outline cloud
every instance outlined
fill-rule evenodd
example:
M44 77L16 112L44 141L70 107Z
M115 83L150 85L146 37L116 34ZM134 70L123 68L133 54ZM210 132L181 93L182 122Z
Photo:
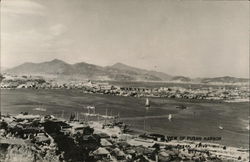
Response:
M39 48L42 50L45 48L50 48L51 46L55 46L55 44L57 44L64 45L69 43L68 40L60 37L67 29L67 27L61 24L56 24L43 28L33 28L29 30L13 31L9 32L4 30L1 34L2 44L6 45L2 47L16 47L12 49L16 49L20 48L28 50L32 49L31 50L31 51L35 48L33 47Z
M42 5L36 2L29 0L3 0L1 6L2 4L2 13L5 14L13 14L18 15L22 14L35 15L40 15L40 16L44 15L45 11L46 8Z
M58 24L54 25L50 27L50 31L54 36L58 36L65 32L67 28L63 25L61 24Z
M26 31L11 33L2 33L1 37L2 41L1 42L2 46L1 50L2 52L2 56L7 57L15 55L22 55L25 53L31 52L35 53L39 51L44 52L50 50L50 46L46 46L45 44L49 42L53 39L53 37L49 35L45 35L35 30L29 30L31 31Z
M21 64L22 62L31 61L33 57L38 57L45 60L52 56L59 57L63 53L68 53L69 49L68 47L72 42L68 38L61 37L63 33L67 30L67 27L61 24L53 24L42 28L35 28L27 30L13 31L5 31L1 33L1 44L2 46L1 51L2 55L1 62L4 66L9 67L13 65Z

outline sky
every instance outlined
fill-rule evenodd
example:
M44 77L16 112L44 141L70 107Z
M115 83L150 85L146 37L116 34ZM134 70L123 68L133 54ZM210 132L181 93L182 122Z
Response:
M49 61L57 58L69 63L85 62L102 66L107 66L119 62L136 67L164 72L173 75L182 75L192 77L209 77L224 76L249 77L249 1L212 1L190 0L186 1L178 0L173 1L163 0L73 0L2 0L1 7L1 66L10 68L21 64L25 62L38 62Z

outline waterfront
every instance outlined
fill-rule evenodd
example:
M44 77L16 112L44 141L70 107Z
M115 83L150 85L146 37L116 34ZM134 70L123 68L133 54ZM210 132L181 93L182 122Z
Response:
M248 148L249 138L247 127L248 126L249 114L248 103L224 103L208 101L187 100L177 99L150 98L151 106L147 114L150 118L146 120L146 130L149 131L163 134L169 136L209 136L222 137L222 140L216 142L227 145ZM15 114L26 111L35 114L56 114L60 116L63 110L65 118L69 116L71 112L82 112L84 107L88 105L95 105L97 113L104 114L106 109L114 115L120 113L121 119L124 119L126 123L130 124L132 128L143 132L143 125L145 110L144 106L145 102L145 98L140 98L115 96L96 94L85 94L78 90L43 90L20 89L16 90L1 90L1 109L3 113L8 113ZM184 110L176 109L176 106L181 104L185 104L188 108ZM47 112L32 110L38 107L46 108ZM169 113L173 114L173 118L171 122L166 117ZM223 126L223 130L218 129L219 124Z

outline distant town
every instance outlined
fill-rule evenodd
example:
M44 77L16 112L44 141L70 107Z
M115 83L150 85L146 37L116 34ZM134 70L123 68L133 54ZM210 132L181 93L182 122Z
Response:
M210 100L219 100L227 102L245 102L249 101L250 94L249 91L249 83L233 83L226 86L221 84L215 86L208 84L203 84L207 86L192 86L191 83L188 87L182 87L177 84L175 86L163 87L150 87L126 86L111 85L113 84L108 82L102 81L93 81L89 80L81 81L68 81L46 80L41 77L31 76L21 76L5 74L2 76L1 89L23 89L27 88L32 89L78 89L85 93L92 93L112 95L122 96L145 97L151 97L174 98L187 99Z

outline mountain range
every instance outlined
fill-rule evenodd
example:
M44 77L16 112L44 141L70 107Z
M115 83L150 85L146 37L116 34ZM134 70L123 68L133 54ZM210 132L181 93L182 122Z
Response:
M58 59L54 59L54 60L46 62L38 63L34 63L28 62L12 68L4 70L5 73L13 74L18 75L37 75L47 77L77 79L105 80L124 81L161 81L184 82L200 82L204 83L217 82L225 82L229 83L240 82L248 82L248 79L240 78L228 77L206 78L192 79L188 77L182 76L174 76L161 72L154 71L142 69L126 65L122 63L117 63L111 66L106 66L104 67L96 65L83 62L78 63L74 64L69 64L63 61Z
M12 68L3 71L10 74L21 75L32 75L49 76L60 77L89 79L100 80L106 80L127 81L161 81L170 80L173 76L160 72L152 71L131 67L127 65L121 63L117 63L111 66L104 67L83 62L78 63L74 64L69 64L61 60L56 59L47 62L37 63L32 63L28 62Z

